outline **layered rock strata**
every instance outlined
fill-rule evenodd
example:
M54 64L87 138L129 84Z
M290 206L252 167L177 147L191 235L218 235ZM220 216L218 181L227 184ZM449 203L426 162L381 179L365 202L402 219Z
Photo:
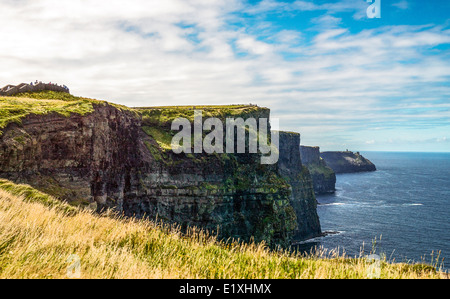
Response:
M320 221L317 212L317 203L314 190L313 181L307 166L303 165L299 149L300 141L300 134L291 132L280 132L280 142L279 147L280 157L278 167L280 175L286 179L291 187L291 203L296 213L298 224L298 228L296 232L297 239L302 239L314 237L321 235Z

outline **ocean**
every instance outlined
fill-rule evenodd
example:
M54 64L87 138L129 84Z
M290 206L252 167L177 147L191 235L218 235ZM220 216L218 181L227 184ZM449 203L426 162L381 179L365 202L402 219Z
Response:
M329 250L338 248L349 256L359 256L361 252L369 255L374 248L376 254L386 257L390 262L423 262L436 265L446 271L450 270L450 153L415 153L393 152L361 152L364 156L373 162L377 168L376 172L345 174L338 174L336 186L337 190L334 195L317 196L318 208L322 231L334 233L326 236L310 240L300 245L300 250L307 251L317 246Z

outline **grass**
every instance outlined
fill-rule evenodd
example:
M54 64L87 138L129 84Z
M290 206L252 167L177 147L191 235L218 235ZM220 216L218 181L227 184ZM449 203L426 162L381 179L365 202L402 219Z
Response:
M228 117L241 117L245 119L248 116L254 116L257 114L267 112L269 109L256 106L244 105L224 105L222 106L165 106L157 107L133 108L136 112L140 114L144 125L151 126L157 125L161 127L165 127L170 128L171 123L177 118L186 118L192 122L194 119L194 110L201 110L203 118L208 118L215 117L224 120Z
M250 117L256 118L269 116L269 109L252 105L210 105L208 106L162 106L135 108L128 108L141 117L142 123L142 130L156 142L158 147L153 146L147 142L146 144L152 154L155 158L159 158L155 151L160 151L165 152L172 151L172 147L171 142L176 132L171 129L172 122L178 118L184 118L189 120L194 127L194 110L201 110L203 119L210 118L219 118L225 126L227 118L241 118L246 119ZM191 146L194 147L194 135L191 138ZM204 139L208 132L203 132ZM246 126L245 130L250 131Z
M21 124L22 120L27 116L32 114L39 115L55 113L68 117L73 114L85 115L94 111L93 104L104 104L108 102L74 96L65 92L44 91L39 92L31 92L18 94L12 97L0 97L0 137L8 124L13 123ZM118 104L108 103L120 110L125 110L142 119L143 129L145 133L153 138L158 144L163 151L171 150L171 142L172 136L170 128L172 121L179 117L186 118L192 121L194 117L194 110L202 110L204 117L217 117L223 119L227 117L243 117L261 112L265 112L268 109L250 105L184 106L168 106L141 108L129 108Z
M28 115L33 114L40 115L44 114L57 113L67 117L74 113L82 115L94 112L93 103L101 103L103 102L85 98L76 97L66 93L49 91L44 91L42 92L24 93L11 97L0 97L0 136L2 135L2 131L8 124L13 123L21 124L22 119Z
M39 191L35 189L28 185L22 184L16 184L4 179L0 179L0 190L7 192L12 195L21 197L27 202L37 202L47 207L51 207L64 212L71 213L75 213L79 210L77 208L59 200L45 193Z
M145 133L153 138L158 144L163 151L171 151L172 149L171 144L173 136L169 132L158 127L155 127L143 126L142 129Z
M86 210L78 210L74 213L62 210L56 200L24 185L14 187L15 184L3 182L3 186L0 190L0 278L67 278L67 272L71 262L70 257L75 254L80 260L80 278L242 278L246 279L267 278L367 278L373 263L365 258L345 258L336 252L307 256L303 256L285 251L270 251L262 244L245 244L234 242L221 242L199 230L191 229L187 234L183 234L175 227L170 227L150 221L125 218L110 214L100 216ZM445 278L444 274L435 271L433 267L403 264L389 264L382 260L380 278Z
M307 166L309 170L312 175L318 175L323 174L325 179L328 179L326 180L333 178L335 175L334 171L323 162L324 163L312 163L307 165Z

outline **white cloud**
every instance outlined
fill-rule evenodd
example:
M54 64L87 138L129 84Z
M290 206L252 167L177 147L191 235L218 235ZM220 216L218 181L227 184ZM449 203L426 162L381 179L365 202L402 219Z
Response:
M405 10L409 8L409 5L408 1L404 0L403 0L396 2L391 5L400 9Z
M270 11L275 11L279 10L288 9L289 5L286 3L278 1L272 0L261 0L257 5L248 7L245 11L246 13L253 14L259 14L264 13Z
M321 10L321 6L309 1L295 1L293 5L294 8L303 11L310 11Z
M321 26L322 29L327 28L332 28L336 27L341 23L342 19L329 15L323 15L312 19L311 21L313 24L317 24Z
M292 5L292 9L297 9L301 11L326 11L328 15L333 14L345 12L348 13L353 13L353 17L356 19L360 19L366 16L367 3L364 1L343 0L339 1L335 1L330 3L316 4L312 1L295 1Z
M346 13L353 13L353 17L356 19L361 19L362 17L366 17L366 10L368 6L365 1L345 0L335 1L319 4L314 3L314 1L304 1L298 0L293 2L289 2L270 0L263 0L256 5L246 9L245 12L251 14L261 14L269 12L288 13L310 11L308 12L315 11L325 12L329 15L345 12Z
M272 48L269 44L256 40L255 37L249 36L241 36L243 37L239 37L236 43L239 49L246 51L252 54L261 55L267 54L271 52Z

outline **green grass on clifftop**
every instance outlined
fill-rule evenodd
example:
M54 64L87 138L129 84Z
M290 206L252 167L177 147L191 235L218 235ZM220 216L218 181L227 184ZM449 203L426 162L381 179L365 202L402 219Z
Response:
M98 100L74 96L65 92L44 91L40 92L31 92L18 94L14 96L0 97L0 137L4 128L11 123L16 123L20 124L23 119L30 114L41 115L53 113L57 113L67 117L74 113L75 114L85 115L94 111L93 104L108 104L122 110L126 110L134 113L136 117L140 117L144 126L155 126L169 128L173 120L177 118L186 118L192 121L194 117L194 110L202 110L204 118L209 117L216 117L223 120L227 117L238 117L257 116L262 113L268 114L268 109L252 105L228 105L194 106L168 106L137 108L130 108L125 106Z
M69 116L73 113L84 115L93 112L93 103L103 103L100 101L79 97L77 97L64 92L45 91L41 92L24 93L11 97L0 97L0 135L2 134L2 130L10 123L16 123L20 124L23 118L31 114L42 115L44 114L57 113L64 116Z
M143 124L148 125L156 125L164 127L170 127L171 123L177 118L185 118L191 121L194 121L194 110L201 110L203 118L208 118L215 117L220 119L223 121L228 117L241 117L245 119L248 116L252 116L257 117L259 113L268 111L269 109L251 105L212 105L210 106L165 106L155 107L133 108L142 116Z

